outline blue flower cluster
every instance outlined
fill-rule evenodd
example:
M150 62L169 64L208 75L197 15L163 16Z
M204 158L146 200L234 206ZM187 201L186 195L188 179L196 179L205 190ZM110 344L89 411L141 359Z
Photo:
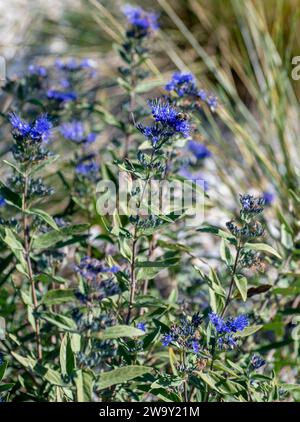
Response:
M274 203L275 199L275 194L273 192L269 191L265 191L264 193L263 191L262 197L264 201L264 205L266 206L270 206Z
M23 120L15 113L12 113L8 116L13 129L15 137L26 139L30 138L34 142L47 141L50 135L50 131L53 126L49 119L47 115L42 115L37 118L34 122L30 123Z
M46 68L45 67L34 64L31 64L28 68L28 72L31 76L32 75L42 78L46 78L48 76L48 72Z
M17 115L14 113L10 113L9 118L12 128L12 132L15 142L12 150L15 160L21 162L38 162L43 160L51 154L44 147L45 143L50 140L51 131L53 126L47 115L42 115L32 122L28 123L27 121L23 120Z
M75 58L71 58L65 61L60 60L60 59L56 61L55 66L59 74L59 83L55 88L51 87L47 92L47 99L55 101L59 103L65 103L75 101L77 100L79 96L77 91L78 85L84 81L82 80L93 78L96 74L94 62L89 59L84 59L78 62Z
M209 149L204 145L196 141L192 140L190 140L187 145L189 151L193 153L197 160L203 160L203 159L211 157L212 154L211 153Z
M151 141L153 146L160 145L176 135L180 135L186 138L190 133L190 126L186 116L168 102L158 98L157 100L149 101L149 104L153 118L156 122L150 126L145 126L139 123L137 127L141 132L145 136Z
M0 208L5 206L6 204L5 198L0 195Z
M78 97L76 93L72 91L70 92L66 92L59 90L53 89L49 89L47 92L47 97L49 100L53 100L59 102L66 102L73 101L77 100Z
M251 365L254 370L257 370L266 364L266 362L261 356L257 355L253 355L251 359Z
M104 273L109 273L114 274L118 272L119 271L119 267L115 266L109 267L104 266L102 262L94 258L91 258L87 256L83 258L82 258L79 264L75 268L78 273L85 279L88 281L98 281L100 275Z
M194 75L190 73L175 72L172 76L171 80L166 84L165 89L170 92L173 91L180 97L182 97L185 95L190 95L195 96L199 93L198 92Z
M216 96L209 93L203 89L198 89L194 75L190 73L175 72L172 76L171 80L166 84L165 89L170 92L174 92L180 97L193 97L195 101L200 100L208 105L211 111L216 111L218 104L218 100Z
M84 125L81 121L77 120L73 120L72 122L68 122L61 124L59 130L63 137L77 144L90 144L96 141L97 134L93 132L87 133L86 132L84 126Z
M92 301L94 299L101 300L105 298L119 293L120 291L119 285L114 281L113 275L119 271L119 267L115 266L111 267L104 266L102 262L94 258L84 257L80 262L75 268L76 272L81 275L86 282L87 282L88 294L79 291L75 294L77 298L80 302L85 304Z
M233 348L238 344L232 335L239 331L243 331L247 327L249 326L249 318L245 315L241 315L235 318L229 318L225 321L222 317L215 313L210 313L209 316L210 321L213 325L217 333L217 342L219 347L221 348L225 345Z
M122 10L127 19L129 24L131 27L129 31L127 32L128 36L135 38L143 38L149 35L155 31L159 28L158 21L158 15L153 12L148 12L144 10L140 7L136 7L129 5L125 5Z
M180 348L194 353L198 354L200 350L200 345L199 341L198 328L202 320L199 314L194 314L190 320L185 316L182 317L179 325L173 325L168 333L163 336L162 341L163 346L168 346L172 343L177 343Z
M264 198L260 197L257 198L252 195L248 194L244 194L246 195L240 195L241 211L240 210L241 217L250 218L252 218L259 214L263 212L265 203Z
M75 172L77 175L92 181L98 181L99 165L96 160L96 156L93 152L91 154L81 157L77 162L75 166Z

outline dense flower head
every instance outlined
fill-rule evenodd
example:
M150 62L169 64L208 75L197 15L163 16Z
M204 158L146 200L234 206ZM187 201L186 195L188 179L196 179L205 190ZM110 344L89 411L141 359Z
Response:
M256 355L256 354L251 357L251 362L250 362L253 369L256 370L260 368L266 364L266 362L260 355Z
M0 195L0 208L5 206L6 204L5 198Z
M165 125L170 128L173 129L174 133L181 133L184 137L188 137L190 132L190 128L189 123L186 116L169 103L165 101L159 100L156 100L148 102L151 108L151 112L153 117L155 121Z
M58 90L53 89L49 89L47 92L47 98L58 102L64 102L75 101L77 98L78 97L76 93L72 91L66 92Z
M95 64L93 60L86 58L85 58L81 60L77 60L74 58L70 58L64 61L60 59L57 59L55 63L56 68L63 71L71 72L78 71L86 69L93 69L95 68Z
M91 258L87 256L83 258L82 258L80 262L75 268L78 273L84 278L88 281L92 281L97 280L100 274L106 273L110 273L114 274L118 272L119 271L119 267L115 266L109 267L106 266L100 261L95 258Z
M81 291L76 292L76 296L79 301L83 303L86 303L96 298L96 299L101 300L106 297L118 294L120 290L118 285L113 278L113 275L119 271L119 267L115 266L109 267L105 265L100 261L94 258L88 257L83 257L80 262L75 268L76 272L80 274L88 284L89 288L88 294L80 292Z
M63 135L63 137L75 143L80 144L89 144L94 142L96 138L97 134L93 132L87 133L86 134L85 128L83 122L76 120L71 121L73 122L68 122L61 124L59 129L61 134Z
M171 80L165 85L165 89L170 92L175 92L180 98L184 97L189 100L191 106L196 106L198 109L201 105L200 102L207 104L212 112L216 111L218 104L218 98L214 95L210 93L206 90L202 88L199 90L197 86L196 79L192 73L175 72L172 76Z
M194 75L190 73L175 72L172 76L171 80L166 84L165 89L168 91L172 91L176 92L179 97L181 97L185 95L196 95L197 93L197 88Z
M45 67L34 64L30 64L28 68L28 73L31 75L37 76L42 78L46 78L48 76L48 72L46 68Z
M247 327L249 326L249 318L245 315L240 315L235 318L229 318L226 320L217 314L212 312L209 315L210 322L213 324L218 335L218 344L220 348L226 345L232 347L236 347L236 341L232 335L239 331L243 331Z
M180 324L172 326L169 332L163 336L162 341L163 346L169 346L173 342L177 343L179 347L191 352L198 354L200 350L200 345L198 337L198 328L202 321L202 317L199 316L199 314L194 314L191 319L184 316L180 318Z
M190 152L192 152L194 156L195 156L197 160L202 160L211 156L212 155L208 148L204 145L196 141L192 140L190 140L187 145Z
M265 203L264 199L261 197L256 198L252 195L247 194L243 195L240 195L240 202L242 207L240 212L248 215L252 214L256 215L261 213L264 209L264 205Z
M269 191L265 191L264 193L263 191L262 197L264 201L265 206L271 206L275 200L275 194L273 192Z
M24 138L29 138L35 141L45 141L49 139L50 133L53 126L47 115L41 115L33 122L29 123L23 120L15 113L12 113L8 116L13 129L14 135Z
M127 19L129 24L131 27L130 31L128 31L128 35L133 37L142 38L150 34L155 31L159 28L158 21L158 15L155 13L146 11L139 6L125 5L122 10Z
M138 322L136 327L141 330L145 332L146 332L146 324L143 322Z
M90 155L80 158L80 160L76 163L75 170L76 174L86 178L89 179L95 179L95 177L97 177L99 170L99 165L96 161L95 158L95 154L88 154Z

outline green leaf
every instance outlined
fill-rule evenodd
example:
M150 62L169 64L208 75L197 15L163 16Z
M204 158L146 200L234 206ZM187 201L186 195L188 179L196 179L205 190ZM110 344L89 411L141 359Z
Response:
M161 261L137 261L136 263L136 267L139 268L165 268L178 265L178 258L172 258Z
M33 242L33 248L40 249L46 249L52 246L61 241L66 239L71 236L79 234L85 231L89 228L89 224L82 224L78 225L75 225L68 227L63 228L58 231L56 230L43 234L35 238Z
M22 201L21 197L6 186L1 182L0 183L0 195L10 204L17 206L17 208L21 208L22 206Z
M247 298L247 284L248 286L247 278L243 276L239 276L235 275L234 278L235 283L238 290L239 291L244 302L246 302Z
M239 337L243 337L241 338L247 337L251 335L252 335L258 331L263 328L263 325L254 325L247 327L242 331L239 331L235 334Z
M75 294L74 296L75 289L57 289L55 290L51 290L49 291L44 295L41 303L47 305L55 305L67 302L69 302L75 299Z
M223 238L221 239L220 250L220 254L221 258L227 265L229 268L233 263L233 258L231 254L231 252L225 239Z
M26 210L26 213L38 216L44 221L51 227L55 230L58 231L59 229L56 223L52 217L46 212L42 210L38 209L29 209L31 210Z
M229 233L222 230L215 226L209 225L201 227L197 230L197 231L205 233L211 233L230 242L232 244L236 245L236 239Z
M92 400L92 393L93 389L94 377L92 372L88 370L79 370L78 372L77 370L77 375L75 380L77 392L77 401L80 402L91 402Z
M144 366L132 365L129 366L121 367L108 372L105 372L100 375L100 379L97 384L97 388L101 390L109 387L113 385L121 384L138 377L151 372L153 368Z
M99 334L99 336L103 339L109 339L126 337L130 338L137 337L145 335L145 332L137 328L125 325L117 325L115 326L109 327L104 330L104 332Z
M60 349L60 361L61 371L63 375L71 375L73 372L75 368L75 356L72 349L71 344L70 336L69 333L66 333L63 338Z
M34 359L30 357L26 358L14 352L11 352L14 358L22 365L28 369L29 369L37 373L43 379L47 381L51 384L60 386L64 386L64 383L62 381L60 374L56 371L48 367L41 365Z
M3 379L7 366L8 363L6 361L1 364L3 365L0 365L0 382Z
M59 328L63 330L70 331L76 330L76 324L73 319L63 315L54 313L52 312L46 313L48 312L42 312L39 314L40 318L41 318Z
M258 251L266 252L271 254L275 256L280 259L282 259L281 255L272 247L266 244L262 243L247 243L243 246L246 248Z

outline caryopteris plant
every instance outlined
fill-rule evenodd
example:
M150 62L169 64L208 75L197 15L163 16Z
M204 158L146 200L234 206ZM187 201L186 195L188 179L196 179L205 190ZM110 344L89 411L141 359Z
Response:
M300 400L299 377L299 336L297 323L299 310L298 222L296 212L299 203L294 174L285 159L284 175L276 174L277 187L288 193L291 212L287 217L279 207L274 214L275 191L251 185L253 167L246 194L239 183L249 140L232 159L222 161L227 152L215 137L223 130L225 136L235 128L231 113L227 116L219 76L213 90L198 81L191 72L183 69L161 79L159 90L153 77L155 40L162 40L163 28L159 28L159 14L134 5L125 5L122 10L122 32L114 38L121 41L110 54L111 74L102 73L96 61L79 58L60 58L52 64L32 63L22 76L8 79L0 94L6 103L1 113L3 152L0 188L0 401L101 402L225 402L296 401ZM265 157L255 152L257 176L260 164L270 177L274 167L265 163ZM192 192L188 202L178 200L178 191ZM170 6L159 0L166 12L179 24ZM243 121L239 120L237 129L243 135ZM102 15L116 23L110 11ZM239 161L239 169L229 165ZM236 199L241 207L236 212ZM221 92L220 100L213 92ZM101 4L97 10L106 10Z

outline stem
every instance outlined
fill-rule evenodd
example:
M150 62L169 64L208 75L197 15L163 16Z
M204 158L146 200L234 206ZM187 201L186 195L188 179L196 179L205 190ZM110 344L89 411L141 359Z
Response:
M136 78L135 65L136 67L135 59L135 55L132 47L131 53L130 74L130 92L129 113L129 122L127 123L131 123L130 115L133 111L135 106L135 98ZM125 141L124 149L123 158L126 158L128 154L129 147L131 135L129 130L127 130Z
M135 270L136 248L137 243L138 239L137 234L137 226L135 226L135 230L134 231L132 248L131 267L131 274L130 291L129 308L128 313L126 319L126 324L129 325L135 297L136 283ZM148 170L148 173L146 178L145 183L138 206L138 210L137 215L138 217L140 214L140 210L149 180L151 179L151 170ZM152 163L154 156L154 151L153 149L151 156L150 164L153 164Z
M30 256L30 227L28 223L27 215L26 214L27 202L28 180L28 176L25 172L24 179L24 191L22 197L23 226L24 234L24 253L27 266L29 281L30 281L32 298L33 302L34 311L36 311L38 307L38 303L37 298L33 273L31 261ZM37 354L38 360L42 360L42 348L40 334L40 323L39 319L34 316L35 326L36 340Z
M237 247L237 251L234 264L230 285L228 293L226 300L225 305L221 314L221 317L223 317L226 311L229 304L230 304L231 300L232 291L234 286L234 276L235 278L238 263L240 254L242 248L240 242L239 242Z
M132 248L131 269L131 278L130 291L129 308L128 313L126 319L126 324L129 325L135 297L136 284L135 269L136 246L137 241L136 234L136 229L135 232Z
M187 377L184 381L184 399L186 403L189 402L188 395L188 390ZM185 370L186 364L186 353L184 349L183 351L183 358L182 362Z

